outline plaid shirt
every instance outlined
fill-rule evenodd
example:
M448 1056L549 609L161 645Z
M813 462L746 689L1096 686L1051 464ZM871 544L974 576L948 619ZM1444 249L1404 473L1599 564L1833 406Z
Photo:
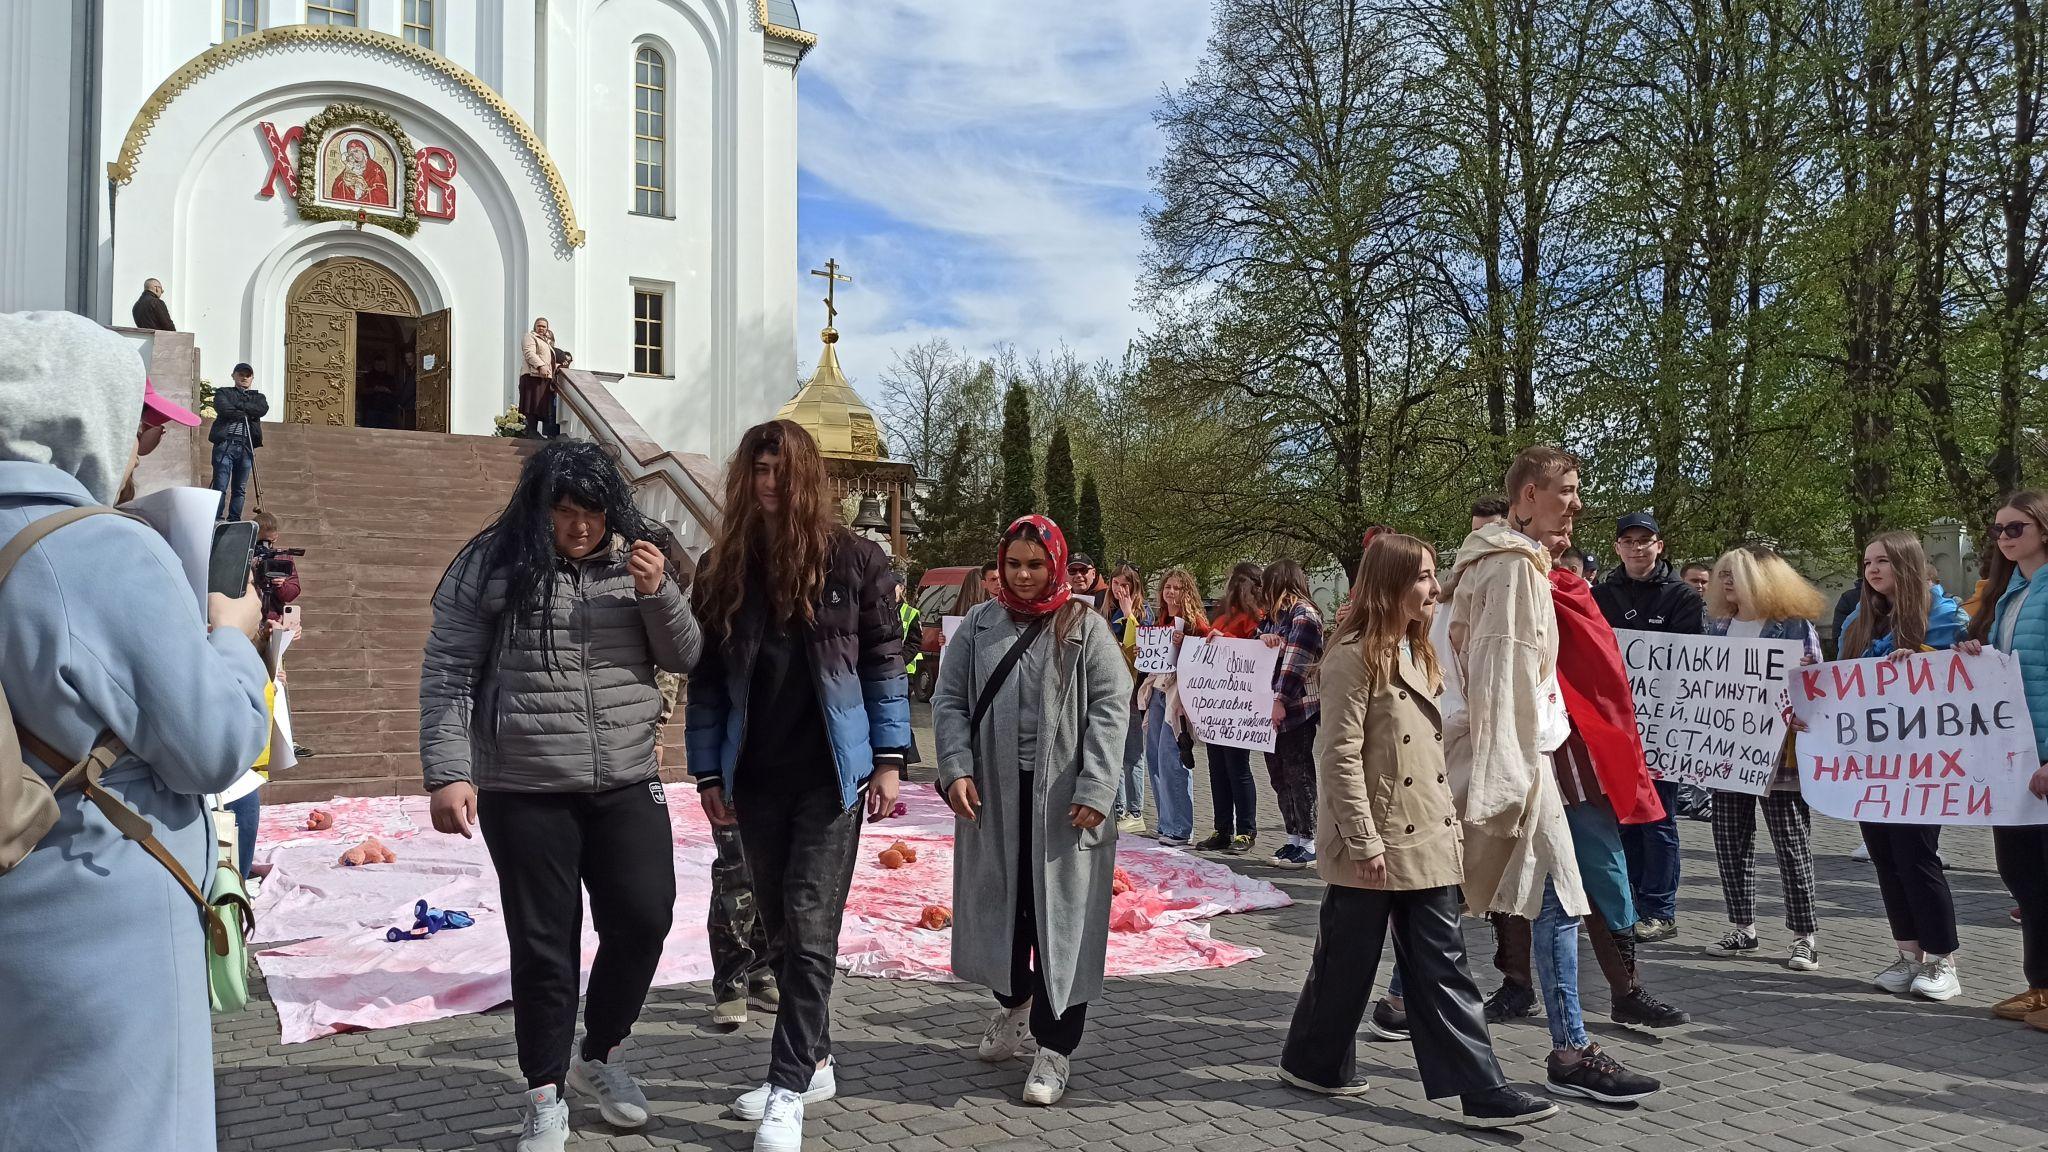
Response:
M1274 674L1274 688L1285 709L1285 717L1279 727L1283 732L1294 729L1319 715L1318 689L1313 672L1323 653L1324 630L1320 615L1312 603L1298 603L1281 612L1278 617L1260 625L1259 635L1279 635L1284 640Z

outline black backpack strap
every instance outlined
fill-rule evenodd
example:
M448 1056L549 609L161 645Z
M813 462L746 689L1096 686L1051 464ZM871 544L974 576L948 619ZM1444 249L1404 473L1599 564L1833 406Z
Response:
M1050 614L1032 621L1000 661L983 687L972 713L969 731L977 731L997 692L1007 679L1014 667L1051 620Z

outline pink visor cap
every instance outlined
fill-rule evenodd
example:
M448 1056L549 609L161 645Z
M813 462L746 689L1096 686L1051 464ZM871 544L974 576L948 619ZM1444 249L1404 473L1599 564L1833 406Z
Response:
M201 422L201 416L165 398L154 389L153 383L146 380L143 417L145 424L160 425L171 422L196 428Z

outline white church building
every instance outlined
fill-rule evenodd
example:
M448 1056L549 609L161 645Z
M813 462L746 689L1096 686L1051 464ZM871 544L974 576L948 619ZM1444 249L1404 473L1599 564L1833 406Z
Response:
M250 362L277 419L339 425L361 423L364 380L406 370L417 384L399 427L486 435L516 395L520 336L543 315L580 368L623 374L611 391L666 449L722 456L744 426L773 412L795 381L797 67L813 42L788 0L23 0L0 4L0 308L70 309L124 327L146 280L159 280L175 327L195 334L205 377L224 385L235 361Z

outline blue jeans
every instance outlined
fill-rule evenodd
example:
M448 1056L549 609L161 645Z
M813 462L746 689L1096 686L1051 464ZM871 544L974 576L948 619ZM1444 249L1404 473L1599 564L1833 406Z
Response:
M1141 818L1143 813L1147 769L1146 754L1146 716L1133 713L1127 733L1115 804L1116 814L1119 818Z
M1565 914L1553 883L1547 879L1541 913L1533 926L1532 957L1540 990L1542 994L1554 1049L1582 1049L1591 1044L1584 1027L1578 990L1578 934L1579 918Z
M260 788L223 807L235 817L238 836L238 867L241 875L245 880L251 875L260 813Z
M1188 839L1192 837L1194 817L1194 792L1191 756L1184 755L1178 736L1167 723L1165 716L1166 702L1164 694L1155 693L1149 703L1144 726L1146 755L1150 774L1159 836L1169 839Z
M1674 920L1677 890L1680 878L1680 846L1676 815L1678 788L1675 782L1657 781L1655 787L1665 809L1665 817L1656 823L1623 827L1621 833L1636 911L1645 919Z
M214 445L212 452L212 488L222 494L225 510L224 519L238 522L242 517L248 484L253 468L253 451L247 441L237 437L231 437Z

